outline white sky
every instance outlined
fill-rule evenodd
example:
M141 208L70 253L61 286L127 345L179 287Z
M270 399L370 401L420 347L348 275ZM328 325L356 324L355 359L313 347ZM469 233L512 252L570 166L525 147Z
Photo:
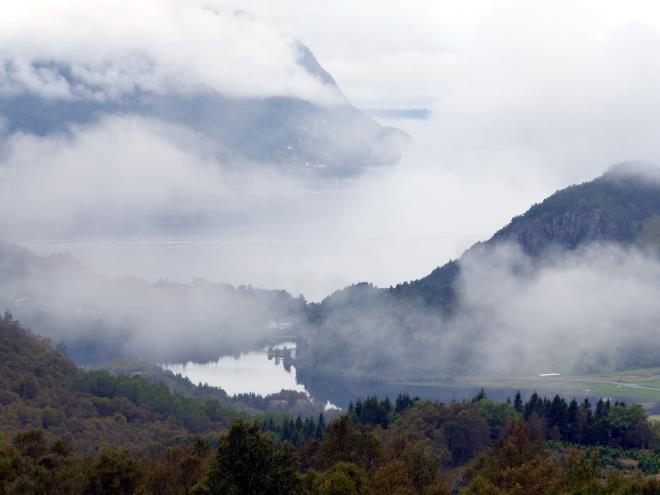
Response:
M475 56L488 44L495 52L499 47L509 50L516 44L521 52L500 55L520 56L528 49L541 65L551 61L554 69L570 68L570 63L588 45L603 45L619 31L631 28L656 31L660 23L660 5L655 1L577 0L572 1L472 0L461 2L442 0L276 0L215 0L219 4L249 12L308 44L324 65L336 78L349 98L359 106L419 107L432 105L443 100L443 89L452 85L464 70L474 70Z

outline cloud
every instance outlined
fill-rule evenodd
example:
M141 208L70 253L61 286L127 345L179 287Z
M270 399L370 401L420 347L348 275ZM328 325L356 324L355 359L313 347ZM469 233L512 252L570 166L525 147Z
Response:
M452 167L457 155L462 154L458 168L481 172L491 168L518 180L522 175L537 176L555 188L592 178L609 164L636 159L660 163L660 155L656 145L660 129L657 117L660 106L659 67L654 55L660 48L660 8L644 0L625 2L589 0L534 3L518 0L455 2L396 1L368 2L336 2L283 0L275 4L261 0L242 0L243 7L276 23L284 30L306 41L335 77L350 100L360 107L433 107L436 149L431 158L437 167Z
M75 260L65 255L38 257L26 250L0 243L0 303L31 329L57 342L64 341L75 359L83 363L103 362L119 356L131 356L141 359L164 360L213 360L220 356L261 347L272 340L273 329L268 327L270 321L296 322L302 302L278 291L268 292L245 287L239 288L197 280L187 285L160 281L154 284L135 278L103 278L89 271Z
M289 96L321 103L337 103L340 97L335 87L324 83L298 63L302 55L295 41L247 15L219 8L206 8L196 2L104 0L92 3L81 0L68 0L56 3L39 0L30 0L4 6L0 24L0 94L9 95L28 93L51 99L109 101L142 93L192 93L211 90L229 97Z
M4 6L0 26L0 72L8 90L31 87L53 98L114 98L139 91L194 91L210 87L237 94L306 93L308 73L301 73L290 40L297 37L308 43L350 95L366 106L436 104L434 119L413 132L419 143L404 164L358 184L345 182L332 193L309 188L278 173L260 171L238 180L229 165L210 158L210 143L189 131L150 120L120 117L45 138L19 134L4 145L0 175L4 233L14 238L61 237L71 233L110 234L184 224L183 220L214 220L226 232L236 226L258 240L250 245L219 250L215 262L199 263L192 274L202 275L220 265L211 278L272 287L282 286L320 298L333 289L358 280L372 280L383 286L423 275L480 238L485 238L508 220L559 187L597 175L610 163L636 158L659 162L656 118L659 96L656 71L657 13L634 2L624 7L611 2L574 2L532 6L524 2L473 2L464 6L449 2L374 2L271 1L211 2L218 6L211 10L196 2L25 2ZM182 257L151 269L150 279L176 271L176 279L189 280L190 250ZM80 85L59 77L51 60L74 64ZM128 254L118 265L139 271L147 263L129 261L138 255ZM232 8L248 8L254 17L234 14ZM281 35L269 25L275 24L290 36Z
M178 210L181 206L194 210L196 205L193 199L222 194L222 181L220 172L210 164L184 151L164 138L162 133L167 127L163 124L135 118L105 120L100 126L76 128L71 134L42 137L20 134L14 135L5 143L0 178L2 210L13 214L2 214L3 231L7 237L18 230L28 233L42 232L44 236L75 232L83 226L92 231L111 227L121 227L123 223L145 222L150 212L156 215Z
M545 372L586 372L655 364L660 343L657 330L660 325L660 308L655 303L660 295L660 262L655 254L637 249L605 244L593 244L575 251L556 252L540 262L524 255L518 246L506 245L470 251L461 263L460 291L462 303L461 316L449 326L455 334L475 337L471 344L473 373L497 373L505 375L534 374Z
M660 183L660 168L654 165L639 161L634 161L630 162L624 162L613 166L607 171L606 175L613 179L633 179L645 183Z
M228 228L258 213L273 198L300 187L297 181L267 167L248 163L235 163L233 168L214 159L215 144L187 129L155 120L136 117L110 117L91 125L74 127L68 132L41 137L28 134L14 134L2 143L0 150L0 211L0 227L4 238L45 239L72 236L117 235L131 233L175 232L181 228L187 230L206 226L210 223Z
M385 286L425 275L438 265L458 255L472 243L485 238L534 201L542 200L548 185L525 176L512 180L493 171L481 172L460 168L460 162L438 169L425 146L436 145L434 135L419 135L418 144L401 166L370 171L364 176L339 181L288 173L283 167L219 159L218 143L202 134L159 120L130 116L114 116L46 136L14 134L0 145L0 229L3 239L27 244L41 253L67 251L77 256L95 270L106 275L135 275L151 280L165 277L184 282L199 277L236 284L251 283L258 287L283 288L317 301L339 288L364 279ZM49 245L33 241L59 241Z
M660 261L656 253L614 244L592 244L574 251L556 251L541 259L528 257L517 245L499 243L472 248L460 261L460 274L456 283L457 297L451 315L443 314L438 308L410 297L405 298L364 285L355 286L330 296L320 309L323 319L311 332L312 346L305 364L324 376L427 383L454 377L532 377L542 373L574 374L658 366L660 309L656 303L660 294Z
M481 1L465 3L414 0L404 3L394 0L356 2L338 0L331 3L315 0L300 2L293 0L282 0L275 3L264 0L223 0L222 4L244 9L278 26L282 30L305 41L334 76L351 101L362 108L405 107L429 107L439 99L457 62L457 38L467 36L462 30L472 24L485 7Z

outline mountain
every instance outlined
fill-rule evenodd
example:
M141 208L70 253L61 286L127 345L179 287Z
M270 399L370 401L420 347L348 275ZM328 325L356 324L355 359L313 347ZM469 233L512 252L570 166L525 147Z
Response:
M490 242L516 242L527 254L538 255L551 246L573 249L588 242L609 241L624 243L643 242L655 224L660 213L660 169L651 165L633 162L615 165L602 176L592 181L579 185L569 187L554 194L541 203L533 206L524 215L514 218L511 223L496 233Z
M462 257L437 268L426 277L383 289L362 283L338 291L312 307L313 324L308 346L301 347L296 364L299 375L311 382L321 376L383 380L413 379L492 371L497 362L500 342L510 342L508 352L519 353L522 362L524 352L543 352L542 338L532 330L535 326L544 327L545 321L536 321L533 316L569 312L553 326L550 320L548 331L553 333L570 327L575 335L589 335L590 327L601 328L585 341L591 346L576 348L575 363L546 351L548 366L578 367L583 370L596 370L602 367L660 365L651 331L656 327L658 315L646 304L644 315L625 308L613 311L622 297L628 297L625 285L617 292L615 278L605 278L601 284L609 285L601 298L597 295L601 287L588 285L589 281L625 264L628 259L639 261L632 272L622 274L639 294L630 302L635 302L655 286L652 278L643 283L639 266L648 266L648 278L652 276L660 246L660 168L641 163L624 163L615 166L594 180L558 191L516 218L486 241L472 246ZM580 307L580 300L553 302L553 293L561 283L586 285L595 307ZM548 281L538 274L552 275L555 284L541 290L535 299L527 301L527 292ZM589 246L616 246L617 252L586 252ZM612 298L612 317L600 304ZM541 360L530 358L530 365L538 367ZM622 328L616 332L613 321ZM570 310L579 312L573 319Z
M134 86L132 90L112 98L71 97L59 98L24 88L20 91L0 91L0 119L7 134L22 132L41 136L68 131L71 126L91 124L106 117L135 115L178 125L208 140L214 157L229 166L244 166L249 163L263 163L293 171L307 170L322 174L337 175L357 173L362 167L396 163L400 158L400 150L410 139L408 135L397 129L382 126L350 104L342 94L334 79L318 62L308 47L298 42L296 46L300 66L334 93L337 101L331 104L322 104L295 97L282 96L260 97L238 97L225 95L209 87L181 90L150 90L130 81L124 83ZM66 60L45 59L33 64L32 71L48 75L48 80L76 89L77 94L93 94L96 89L86 73Z
M520 216L513 218L509 224L494 234L488 241L476 244L468 252L478 247L491 248L502 243L513 243L521 247L523 252L537 258L553 248L572 250L590 243L599 242L613 242L622 244L660 247L660 168L653 165L637 162L625 162L612 167L600 177L585 183L568 187L555 193ZM437 268L427 276L415 281L398 285L388 290L398 298L412 298L451 312L456 300L454 284L460 272L460 259Z
M648 272L648 284L654 284L652 254L660 245L660 173L656 167L635 163L617 165L595 180L561 190L514 219L489 239L470 248L462 257L443 265L422 279L383 289L364 282L336 292L319 303L308 303L283 291L271 291L199 281L189 285L164 281L154 285L138 279L108 279L91 274L67 256L41 258L14 246L0 245L0 302L41 333L66 344L69 354L79 363L102 363L118 357L137 357L158 362L208 361L221 356L262 347L278 340L297 340L296 368L298 378L308 386L319 376L382 379L423 379L428 376L465 374L487 366L497 345L488 345L490 337L511 346L541 347L541 338L529 329L542 328L550 334L559 330L585 334L593 326L602 338L604 349L583 343L572 358L585 369L655 363L657 354L649 332L660 318L643 305L632 311L624 304L611 316L605 309L616 309L621 298L632 297L631 304L652 296L654 286L639 285L641 273ZM556 286L536 288L539 273L548 275L561 286L565 276L575 285L584 272L591 278L603 276L596 284L616 284L616 276L607 274L630 260L639 259L637 272L619 275L635 283L620 286L634 296L614 291L599 298L600 287L589 285L571 301L552 301ZM600 253L600 265L588 263L598 258L591 253L581 254L589 246L602 244L617 247L617 253ZM639 336L609 346L613 334ZM561 355L547 354L547 367L559 366ZM594 300L582 309L579 301L591 293ZM562 266L585 267L587 271L566 272ZM565 312L567 317L558 321L547 316ZM529 366L537 366L539 359L528 358ZM539 292L531 301L527 294L535 289ZM561 366L570 368L574 364L562 361ZM599 307L606 300L611 308Z

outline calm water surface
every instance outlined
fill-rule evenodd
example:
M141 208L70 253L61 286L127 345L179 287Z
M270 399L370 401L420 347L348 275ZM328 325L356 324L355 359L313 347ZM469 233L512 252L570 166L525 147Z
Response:
M303 385L297 383L295 366L291 366L289 370L285 369L283 362L275 357L269 358L267 349L245 353L235 356L224 356L214 362L204 363L197 363L193 362L168 364L163 365L164 368L188 378L194 383L206 384L222 388L230 395L251 392L260 395L266 395L279 392L284 389L307 392ZM274 347L295 349L295 343L286 342Z

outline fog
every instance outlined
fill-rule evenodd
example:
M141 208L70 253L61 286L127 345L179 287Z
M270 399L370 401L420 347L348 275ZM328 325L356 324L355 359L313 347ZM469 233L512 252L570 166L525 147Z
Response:
M360 168L345 175L324 173L322 162L296 171L286 163L232 157L223 138L161 115L143 115L132 107L108 107L85 122L63 120L53 132L16 131L6 115L0 129L0 230L2 239L30 247L36 254L72 253L86 268L44 270L43 265L4 284L4 302L18 317L57 340L81 341L77 353L98 337L115 352L164 359L211 358L259 344L273 336L267 323L275 318L303 318L300 307L281 313L259 298L209 286L194 279L283 290L315 302L350 284L365 280L384 287L419 278L462 253L556 190L595 177L616 161L636 159L660 163L658 147L660 16L653 7L602 2L560 2L541 6L518 1L478 2L462 7L446 2L287 2L82 2L34 2L5 6L0 21L0 94L4 99L33 94L46 101L44 115L54 116L57 102L112 104L149 93L167 99L215 92L236 99L290 97L328 109L347 99L360 108L432 108L430 120L381 120L411 134L413 142L396 166ZM658 263L650 254L605 245L553 256L540 267L510 246L486 252L471 251L464 261L460 282L462 312L450 321L424 308L405 307L407 324L419 330L411 338L381 320L357 320L342 331L357 349L390 342L380 355L405 369L410 361L443 374L457 357L469 356L473 372L500 373L575 370L645 361L642 345L657 349L653 333L657 329ZM307 44L338 82L338 89L303 69L298 39ZM348 127L334 130L326 155L361 136L359 129ZM260 116L238 116L236 128Z
M121 357L162 362L194 360L211 361L222 355L230 355L276 343L275 339L286 339L286 331L277 329L295 325L304 315L304 302L279 291L268 292L245 287L239 288L197 280L187 285L162 281L152 284L138 278L106 278L89 271L68 255L38 257L24 249L2 244L0 248L0 272L2 279L0 286L0 303L25 325L41 335L48 336L55 344L64 343L71 357L81 364L99 364Z
M491 250L471 252L462 264L460 287L464 315L455 322L457 332L480 335L474 344L474 372L497 373L507 376L553 372L587 372L653 365L659 344L660 308L654 303L660 295L660 263L657 254L634 248L627 249L613 245L592 245L573 252L556 252L540 262L524 255L518 246L504 245Z
M529 173L556 187L586 180L601 173L610 164L633 159L660 162L655 142L658 131L657 111L660 101L656 53L660 39L660 9L652 2L637 0L627 2L582 0L550 2L526 2L522 0L445 2L383 0L376 9L371 2L337 1L331 9L321 0L305 2L249 0L241 2L247 10L258 12L283 29L305 39L336 79L349 99L361 108L432 108L436 119L434 161L439 169L455 165L478 174L493 169L513 180ZM453 164L456 153L467 153L470 158Z
M138 279L110 279L94 275L67 257L40 258L3 246L3 283L0 289L2 303L32 327L69 347L70 354L81 362L96 363L122 356L171 362L214 360L216 356L246 351L295 336L308 339L332 361L319 363L322 367L351 362L341 373L370 373L429 380L460 374L475 376L514 376L553 372L569 373L599 371L653 365L657 356L660 310L655 303L660 295L660 262L656 253L619 245L593 244L575 251L556 251L539 258L529 258L516 245L500 244L472 248L460 261L461 272L456 284L458 296L457 311L450 317L434 308L371 291L350 291L324 306L327 320L321 327L309 320L305 302L282 293L269 293L245 288L238 290L198 280L189 285L160 282L154 285Z
M419 300L360 286L335 295L323 305L323 324L312 330L312 347L308 365L312 373L352 380L359 378L423 384L446 383L455 377L494 378L517 377L536 377L541 373L576 374L655 366L659 345L660 310L654 302L660 294L660 262L657 252L614 244L591 244L573 251L553 250L540 257L530 257L516 245L498 242L477 246L461 257L459 275L453 284L456 294L449 313Z
M72 127L71 132L40 137L21 133L12 135L4 142L1 181L3 210L11 213L2 217L3 231L10 237L43 239L120 234L176 232L181 226L201 224L212 215L227 228L242 221L246 215L259 217L255 211L270 199L286 193L295 193L296 182L266 168L243 170L240 175L216 162L206 150L213 145L184 127L134 116L120 117L107 117L98 123Z
M213 143L186 128L143 117L111 116L98 123L74 126L70 132L44 136L13 134L3 143L0 203L5 214L0 219L4 238L28 246L40 254L69 251L95 271L108 276L140 276L152 281L165 278L186 283L198 276L215 281L285 289L316 301L348 284L364 279L385 286L420 276L484 238L532 202L542 198L546 187L530 177L470 180L457 170L440 170L427 158L425 147L432 138L431 121L407 124L419 141L399 166L371 170L362 176L341 180L287 174L265 164L253 164L240 168L218 161L211 151ZM480 208L482 202L496 204L496 208Z
M4 5L0 26L0 93L23 93L28 91L52 99L79 100L112 100L141 91L190 93L209 88L229 96L296 96L308 100L332 103L339 100L337 92L308 73L298 63L299 55L294 40L251 16L237 11L203 6L202 2L187 2L147 0L138 3L124 0L101 1L91 4L82 0L69 0L56 3L39 0ZM68 65L68 78L56 69L62 64Z
M419 277L498 229L514 216L557 189L597 176L612 163L635 158L658 163L656 110L660 95L653 56L659 39L654 9L634 4L627 8L596 1L531 7L524 2L478 2L468 6L422 2L410 6L391 1L374 10L369 2L304 3L217 2L212 10L175 2L105 3L93 8L76 2L62 2L56 14L45 4L27 2L10 8L11 15L3 16L3 59L38 60L48 55L96 70L95 76L122 74L99 85L110 95L142 84L141 75L109 62L125 63L130 46L159 62L146 65L160 85L172 71L187 74L177 90L211 85L230 94L296 94L314 99L305 89L281 89L301 78L276 75L295 60L295 51L273 54L296 37L307 43L353 103L361 107L432 106L433 120L386 122L407 130L416 141L399 165L346 180L322 182L278 173L267 166L246 178L226 177L236 163L218 163L212 152L220 145L186 128L153 120L112 115L97 123L41 138L28 135L9 136L2 149L3 212L3 237L29 245L42 253L73 250L99 272L188 281L195 277L290 290L316 300L345 285L365 279L384 286ZM6 85L39 91L13 73ZM94 65L100 49L112 70ZM181 10L190 14L174 24L175 14ZM6 206L17 197L20 192L21 208ZM231 63L248 52L250 63ZM164 237L141 239L139 234Z

